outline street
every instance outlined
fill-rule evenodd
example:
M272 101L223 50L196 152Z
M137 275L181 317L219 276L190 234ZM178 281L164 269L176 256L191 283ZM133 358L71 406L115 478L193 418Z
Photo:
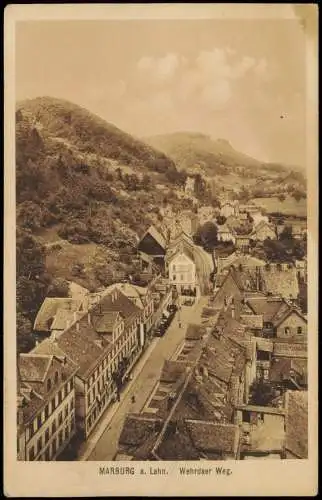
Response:
M133 381L125 388L121 394L121 401L115 404L114 414L111 414L111 409L108 409L98 430L86 443L86 447L83 451L81 460L100 461L109 461L113 459L117 451L118 440L126 414L130 412L139 413L155 386L159 378L164 361L171 358L181 344L185 336L186 327L188 323L201 323L201 312L207 301L207 297L201 297L198 303L192 307L182 307L181 311L176 314L164 337L153 340L154 345L151 349L151 355L148 350L143 356L148 355L146 361L141 359L133 371ZM132 402L132 395L135 395L135 403ZM177 327L180 319L182 327Z

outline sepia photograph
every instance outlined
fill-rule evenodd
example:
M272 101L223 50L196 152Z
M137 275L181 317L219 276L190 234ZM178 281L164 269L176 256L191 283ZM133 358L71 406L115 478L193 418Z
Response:
M56 6L59 16L41 6L24 17L7 10L10 62L4 76L10 76L10 96L7 88L7 133L12 142L6 150L5 267L10 284L5 311L5 358L8 405L7 424L15 427L6 442L15 463L30 475L55 474L60 462L73 496L80 491L72 485L84 474L90 482L99 481L105 496L119 495L135 475L137 481L160 485L153 494L175 495L166 480L181 480L183 494L190 495L189 484L204 482L200 495L213 494L224 484L228 494L234 479L251 478L258 466L262 476L272 467L291 482L297 479L283 467L292 462L300 480L301 467L310 462L311 476L307 476L306 493L317 489L316 452L309 437L310 403L314 422L316 415L317 289L317 141L315 77L308 78L308 61L317 67L317 52L308 55L308 42L317 43L317 10L314 4L273 6L266 16L257 4L258 14L240 15L225 15L213 5L215 15L198 15L198 4L188 6L189 17L152 15L160 6L114 6L114 14L96 15L95 6L86 6L93 15L77 15L82 6ZM81 466L74 479L68 480L68 471ZM38 491L43 497L53 494L43 486ZM38 469L36 462L52 462Z

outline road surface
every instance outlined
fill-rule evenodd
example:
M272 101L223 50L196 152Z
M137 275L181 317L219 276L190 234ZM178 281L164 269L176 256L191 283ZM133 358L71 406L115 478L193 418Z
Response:
M101 430L97 430L97 440L94 435L87 443L88 450L83 452L83 460L96 461L106 461L113 460L117 451L118 445L118 441L126 414L130 412L140 412L153 390L159 378L164 361L171 358L179 348L183 341L187 324L192 323L201 322L201 312L206 303L206 298L202 296L198 303L191 307L182 307L180 313L177 313L171 325L163 337L158 339L154 339L155 345L151 353L143 366L137 365L134 370L134 379L131 384L124 392L121 396L121 402L115 404L117 407L112 416L111 409L107 410L105 417L100 425ZM131 402L132 395L135 395L135 403ZM178 327L179 318L183 328Z

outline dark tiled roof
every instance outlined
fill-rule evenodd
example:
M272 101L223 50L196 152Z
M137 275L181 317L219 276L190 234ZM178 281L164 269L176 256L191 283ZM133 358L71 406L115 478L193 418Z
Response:
M52 357L47 355L35 354L27 353L29 354L20 354L19 363L20 376L22 381L31 382L42 382L45 378L50 366L52 361Z
M272 362L270 370L270 380L274 382L280 382L292 375L292 371L296 373L305 384L307 376L307 360L296 359L288 358L283 358L281 359L276 359Z
M154 417L149 417L138 414L128 414L125 420L119 440L119 443L123 445L135 446L136 447L143 444L150 436L155 434L158 429L160 433L162 421Z
M203 326L196 324L189 323L191 324L188 324L187 329L185 334L185 338L188 340L199 340L206 334L206 330Z
M93 326L98 333L108 333L112 332L115 325L120 316L119 312L113 311L108 311L110 312L105 312L101 314L97 314L92 316L92 322Z
M185 373L186 373L186 369L187 365L184 362L166 360L164 363L161 374L160 379L160 381L165 382L176 382L181 375Z
M290 307L280 298L257 297L259 298L249 298L247 301L247 305L253 310L254 314L263 316L263 322L273 322L274 318L278 312L282 308L284 310Z
M283 357L306 358L307 358L307 344L304 342L302 342L282 341L282 339L279 339L274 342L273 354L276 356Z
M207 421L190 420L185 422L187 426L193 443L198 450L203 451L221 452L235 455L238 447L239 435L239 429L237 425L229 424L219 424Z
M287 391L287 403L286 426L286 449L296 456L303 459L308 458L308 395L307 391Z

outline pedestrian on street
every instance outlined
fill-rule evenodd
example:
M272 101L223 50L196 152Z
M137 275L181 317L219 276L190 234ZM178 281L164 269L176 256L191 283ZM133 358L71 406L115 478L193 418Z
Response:
M132 395L131 400L132 404L134 404L136 400L135 395Z

